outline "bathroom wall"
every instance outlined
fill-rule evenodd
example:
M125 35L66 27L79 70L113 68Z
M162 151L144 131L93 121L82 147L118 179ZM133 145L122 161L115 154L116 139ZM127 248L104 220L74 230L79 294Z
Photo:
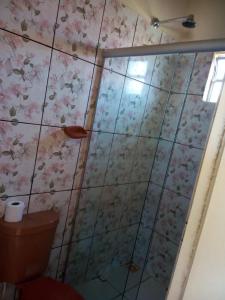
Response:
M82 125L87 129L91 129L101 66L100 54L97 57L97 48L116 47L156 43L160 41L161 33L152 31L147 20L122 5L117 1L106 1L102 0L88 1L65 1L50 0L42 2L12 1L3 0L0 4L0 101L1 105L0 118L0 170L1 174L0 185L0 211L2 216L7 199L18 199L24 201L26 205L26 211L31 212L54 208L60 211L60 220L51 255L48 273L52 276L61 278L61 270L63 266L69 240L72 221L77 201L77 190L80 186L84 163L83 159L88 143L87 141L72 140L65 136L61 128L66 125ZM122 68L126 68L126 61L116 60L110 60L110 68L122 72ZM99 184L94 182L94 186Z

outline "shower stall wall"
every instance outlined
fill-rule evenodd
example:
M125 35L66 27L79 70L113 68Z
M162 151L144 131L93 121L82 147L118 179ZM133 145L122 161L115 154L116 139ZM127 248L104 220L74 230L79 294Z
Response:
M86 300L143 299L143 286L148 287L148 296L155 300L165 298L185 224L195 181L205 146L216 103L202 98L213 57L213 52L173 53L168 54L106 58L104 66L93 127L81 191L76 191L79 198L65 276L65 281L72 285L83 294ZM109 49L104 55L114 55ZM115 49L114 56L119 56Z

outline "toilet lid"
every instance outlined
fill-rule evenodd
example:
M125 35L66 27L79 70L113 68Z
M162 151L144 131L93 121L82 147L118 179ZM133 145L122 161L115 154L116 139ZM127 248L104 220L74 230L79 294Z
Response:
M22 284L18 285L18 287L20 291L20 300L41 300L39 299L46 300L85 300L82 296L77 293L74 289L67 284L62 283L47 277L42 277L35 280Z

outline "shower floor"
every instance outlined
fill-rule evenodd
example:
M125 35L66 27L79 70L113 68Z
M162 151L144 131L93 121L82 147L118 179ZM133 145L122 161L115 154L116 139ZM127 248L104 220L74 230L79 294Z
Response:
M124 298L122 298L122 295L127 276L128 271L126 267L121 266L113 267L109 270L100 278L96 278L94 279L75 286L76 290L87 300L127 300L135 300L137 295L139 282L141 274L141 270L134 272L130 272L129 277L127 282L126 291ZM151 277L147 274L144 274L143 278L144 278L140 286L139 294L137 300L165 300L165 287L162 282L157 281Z

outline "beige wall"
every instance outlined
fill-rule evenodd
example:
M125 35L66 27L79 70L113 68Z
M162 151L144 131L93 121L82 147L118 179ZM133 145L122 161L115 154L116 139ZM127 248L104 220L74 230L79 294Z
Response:
M176 26L170 25L164 26L164 30L169 31L181 40L197 40L219 38L225 38L225 0L155 0L122 0L123 3L135 10L140 14L144 15L148 17L156 16L160 19L164 19L186 15L193 13L195 16L197 23L197 27L192 30L182 28L180 25Z

